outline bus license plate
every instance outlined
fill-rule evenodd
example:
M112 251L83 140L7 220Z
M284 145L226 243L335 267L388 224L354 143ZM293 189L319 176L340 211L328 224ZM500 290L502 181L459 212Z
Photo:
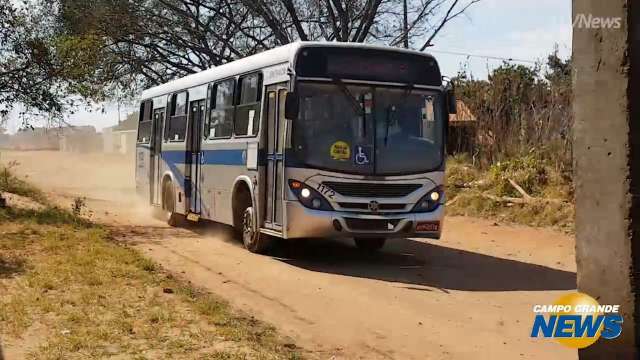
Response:
M433 222L418 222L416 226L416 231L419 232L435 232L439 231L439 227L440 223L437 221Z

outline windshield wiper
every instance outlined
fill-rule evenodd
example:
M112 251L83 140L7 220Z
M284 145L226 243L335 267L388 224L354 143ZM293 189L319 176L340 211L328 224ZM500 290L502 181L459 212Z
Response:
M333 78L333 80L334 84L338 87L345 96L353 108L356 112L361 114L365 112L363 108L355 96L351 93L347 87L341 80L337 78Z
M366 121L366 116L365 109L355 96L351 93L346 85L338 78L332 78L334 84L339 88L350 104L355 112L361 116L363 129L362 133L366 138L366 128L367 130Z

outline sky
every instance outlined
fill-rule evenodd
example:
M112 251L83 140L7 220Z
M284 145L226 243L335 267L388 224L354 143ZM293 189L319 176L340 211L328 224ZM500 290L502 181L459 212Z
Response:
M568 58L571 54L572 21L571 16L571 0L482 0L470 8L465 13L448 24L434 40L435 45L426 51L433 54L439 62L443 75L454 77L462 68L477 78L486 78L490 70L500 65L503 60L498 60L450 53L458 53L505 58L517 60L524 60L523 64L530 65L536 61L545 59L557 44L561 58ZM66 117L67 122L76 125L93 125L99 130L117 124L118 118L117 104L97 104L92 111L83 109ZM20 122L15 113L10 116L8 123L8 130L13 133L19 128ZM124 119L128 112L133 112L137 106L123 105L119 116Z
M554 49L557 44L561 58L567 58L571 55L572 19L571 0L481 0L465 13L448 24L434 41L435 46L428 49L438 60L443 74L447 76L455 76L461 68L465 68L477 78L487 78L488 70L500 66L503 61L459 55L451 55L438 52L443 51L533 61L545 59ZM522 62L526 65L531 63Z

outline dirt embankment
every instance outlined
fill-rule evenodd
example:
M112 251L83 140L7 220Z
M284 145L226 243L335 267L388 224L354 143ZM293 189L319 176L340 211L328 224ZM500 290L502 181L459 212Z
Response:
M74 197L83 195L94 218L111 225L117 236L134 244L141 251L167 268L228 299L234 306L246 310L271 323L321 358L451 359L474 358L509 359L576 359L576 352L551 341L530 338L533 303L551 303L565 292L575 289L574 243L572 238L556 232L523 227L497 226L493 222L463 217L450 217L446 219L444 238L439 241L404 239L391 242L380 255L368 256L360 254L350 243L343 241L310 242L285 246L270 257L250 254L216 227L198 227L187 229L170 229L149 217L145 206L136 205L133 189L133 163L117 157L40 152L3 153L3 159L14 159L22 163L15 170L47 190L61 202L70 204Z

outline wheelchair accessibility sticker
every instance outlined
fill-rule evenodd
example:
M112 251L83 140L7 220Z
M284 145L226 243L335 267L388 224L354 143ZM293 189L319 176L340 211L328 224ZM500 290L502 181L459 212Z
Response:
M367 146L364 146L356 145L354 151L354 161L356 165L366 165L370 164L371 160L371 147Z

